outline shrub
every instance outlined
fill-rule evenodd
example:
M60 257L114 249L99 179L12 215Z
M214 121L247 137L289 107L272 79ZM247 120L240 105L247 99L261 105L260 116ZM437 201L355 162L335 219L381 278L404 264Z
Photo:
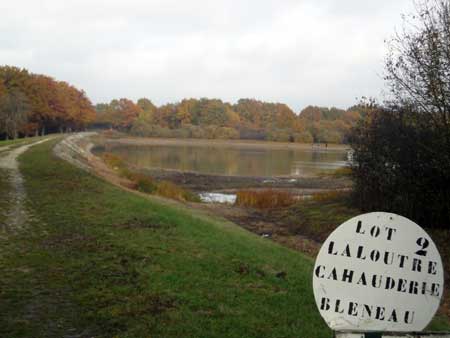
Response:
M238 139L239 137L239 133L236 129L228 127L221 127L216 130L215 138L220 139Z
M121 168L119 172L119 176L126 178L132 182L132 189L151 194L155 192L157 188L157 186L153 179L149 176L139 173L133 172L127 168Z
M112 169L117 170L124 168L125 168L125 164L124 160L120 157L116 155L111 153L106 152L101 155L101 157L102 159L108 167Z
M169 181L160 181L157 185L156 193L161 196L173 199L180 201L186 201L199 202L200 200L198 196L192 192L181 187Z
M126 178L132 181L134 180L136 174L129 170L128 168L124 167L119 169L119 176L122 177Z
M189 190L186 190L185 188L185 194L184 196L186 201L200 203L201 201L201 199L199 195Z
M287 129L273 129L268 132L268 140L276 142L289 142L293 141L293 138L291 134L291 131Z
M330 143L339 144L343 142L344 135L341 133L337 131L333 130L329 130L325 128L322 127L317 136L317 141L320 143Z
M152 178L144 175L137 175L135 178L134 182L136 182L137 190L146 193L150 194L155 192L157 188L157 186Z
M203 127L205 137L208 139L215 139L218 127L215 125L208 125L205 127Z
M281 207L286 207L295 203L294 197L291 193L284 191L278 191L270 189L260 191L252 190L244 190L237 192L237 196L235 204L239 206L251 207L256 208L263 209L267 209Z
M195 125L186 125L188 126L184 126L189 129L191 137L194 138L203 139L201 138L206 138L204 130L200 127Z
M179 187L171 182L167 181L163 181L158 183L156 192L157 194L165 197L174 199L179 200L184 200L183 195L183 190Z
M267 131L263 129L254 129L246 127L240 127L238 131L239 133L239 137L240 139L261 140L267 140L268 138Z
M415 113L403 108L396 110L383 108L373 112L369 118L354 129L352 136L352 146L355 151L352 172L354 183L354 202L357 207L366 212L378 210L400 214L411 219L419 224L425 224L429 227L448 227L450 216L450 192L448 188L450 180L450 140L450 134L447 126L441 128L424 126L415 121L411 122Z
M174 129L173 128L171 137L176 138L189 138L191 137L191 133L189 129L187 128L180 128L178 129Z
M313 143L314 141L313 137L309 131L305 131L303 132L295 133L293 134L294 142L299 143Z

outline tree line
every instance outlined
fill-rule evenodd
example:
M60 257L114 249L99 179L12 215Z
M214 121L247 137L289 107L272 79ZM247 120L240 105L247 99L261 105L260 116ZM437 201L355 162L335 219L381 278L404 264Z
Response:
M228 103L218 99L185 99L177 103L170 103L157 107L148 98L142 98L134 102L125 98L118 100L113 100L109 103L96 104L97 117L96 126L114 128L139 136L160 137L221 139L252 139L274 141L309 143L347 143L350 129L354 126L364 113L358 105L347 110L313 106L309 106L297 114L285 104L264 102L253 99L241 99L235 104Z
M186 138L227 139L248 139L308 143L347 143L350 130L364 114L360 106L356 106L346 110L335 108L308 106L297 114L285 104L264 102L253 99L240 99L235 105L218 99L185 99L180 102L167 104L157 107L149 99L143 98L135 102L126 98L98 104L94 107L84 91L78 89L64 81L58 81L45 75L31 73L27 70L11 66L0 66L0 139L42 135L49 133L81 130L87 127L95 127L112 128L139 136Z
M56 80L45 75L31 73L27 70L11 66L0 66L0 139L4 139L40 135L55 132L82 130L95 119L95 110L91 102L84 92L65 82Z

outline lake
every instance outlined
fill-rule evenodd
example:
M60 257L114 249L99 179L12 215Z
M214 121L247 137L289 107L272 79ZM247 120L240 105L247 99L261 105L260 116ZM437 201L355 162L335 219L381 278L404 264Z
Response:
M243 176L308 176L333 170L347 165L347 152L344 148L328 150L323 147L319 148L305 147L288 147L284 148L279 146L273 147L262 144L255 146L241 146L237 145L215 144L208 145L206 140L203 144L185 144L181 142L177 144L127 145L119 145L108 147L108 151L122 157L125 161L142 168L155 168L194 172L209 174ZM97 148L96 153L102 152Z

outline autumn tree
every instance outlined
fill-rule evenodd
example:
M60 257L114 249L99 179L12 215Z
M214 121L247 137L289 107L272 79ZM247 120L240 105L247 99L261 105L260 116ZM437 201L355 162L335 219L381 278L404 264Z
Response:
M416 123L424 124L434 128L443 128L447 130L447 137L449 137L450 109L450 2L446 0L431 0L418 3L415 14L406 17L403 31L388 42L390 50L386 60L386 79L394 98L394 104L398 106L413 106ZM446 140L450 143L450 137Z
M450 1L433 0L418 3L415 14L406 17L403 31L395 36L389 43L390 50L386 62L386 80L392 94L390 99L383 105L376 106L369 104L369 109L361 123L354 130L351 137L355 161L353 171L355 183L355 200L359 207L366 211L380 210L390 211L402 214L428 226L449 227L450 214L450 163Z
M10 66L1 66L0 71L0 99L2 107L2 114L0 118L0 125L9 130L9 137L14 137L18 135L29 135L41 133L82 129L93 121L95 113L91 103L85 93L65 82L57 81L50 77L42 75L30 73L26 70ZM14 111L14 119L11 117Z
M5 94L0 97L0 133L4 133L8 139L9 138L15 139L19 136L19 131L23 128L27 121L27 117L29 113L29 105L26 97L20 90L16 89L12 89Z
M141 111L146 113L153 114L157 109L157 108L152 102L152 101L146 98L141 98L137 101L137 105L141 110Z
M141 108L132 101L128 99L123 98L118 101L117 106L114 111L114 117L116 118L115 122L117 127L121 129L126 130L130 129L134 120L138 117L142 110Z
M157 111L157 107L147 98L142 98L137 101L137 105L140 109L139 114L132 124L131 131L132 133L137 135L144 136L149 133L150 129L151 131L155 125L155 115Z

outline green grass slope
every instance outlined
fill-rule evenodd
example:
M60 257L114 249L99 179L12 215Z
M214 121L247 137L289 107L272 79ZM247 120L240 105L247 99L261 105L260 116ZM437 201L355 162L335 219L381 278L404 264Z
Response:
M0 337L7 337L202 337L328 337L332 336L316 309L312 291L312 262L309 258L249 233L232 224L207 218L193 211L127 193L56 158L50 153L55 140L31 148L20 159L28 197L29 221L23 229L0 237Z

